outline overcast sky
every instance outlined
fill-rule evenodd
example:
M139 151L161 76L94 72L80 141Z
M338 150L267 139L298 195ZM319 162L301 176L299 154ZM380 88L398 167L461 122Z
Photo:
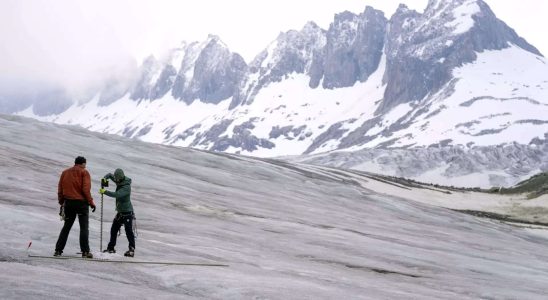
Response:
M182 41L204 40L208 33L217 34L234 51L240 53L248 62L283 31L300 28L310 20L327 29L335 13L347 10L357 13L362 12L367 4L382 10L389 19L400 2L422 13L429 0L219 0L206 0L194 1L170 0L0 0L0 82L33 81L47 81L53 83L61 83L66 86L81 86L115 72L122 72L134 59L140 63L149 54L161 55L165 50L176 46ZM544 31L548 26L548 0L522 0L518 1L486 0L496 15L513 28L544 54L548 53L548 39Z

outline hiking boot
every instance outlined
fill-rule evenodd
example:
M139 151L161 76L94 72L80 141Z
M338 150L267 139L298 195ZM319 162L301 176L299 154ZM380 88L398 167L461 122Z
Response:
M54 254L53 255L54 257L58 257L62 255L62 251L58 250L55 250Z
M135 249L131 248L123 254L125 255L123 256L128 257L134 257L134 250Z
M93 256L91 252L82 252L82 257L85 258L93 258Z
M116 253L116 250L114 249L107 249L102 251L104 252L102 253L107 253L111 254Z

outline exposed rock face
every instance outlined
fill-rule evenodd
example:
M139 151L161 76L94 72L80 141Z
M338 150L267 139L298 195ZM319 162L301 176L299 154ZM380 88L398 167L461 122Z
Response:
M383 113L402 103L423 99L426 95L435 93L452 78L451 69L476 60L476 52L502 49L514 44L526 50L540 55L537 49L530 45L503 22L498 20L486 3L480 0L459 0L451 1L431 0L423 14L408 9L405 5L401 5L390 20L390 28L387 33L386 42L387 65L384 80L387 85L384 99L378 111Z
M357 15L347 12L337 14L327 33L327 43L324 50L325 55L323 59L323 73L324 79L322 84L324 88L333 88L348 87L359 81L364 82L377 68L381 59L386 28L387 21L382 12L368 6L363 14ZM318 77L312 79L314 83L319 82Z
M173 49L166 59L160 61L151 56L145 60L139 72L140 75L133 87L130 99L139 100L146 99L153 100L161 98L170 92L173 97L189 104L196 100L215 104L230 97L234 94L247 70L247 65L240 55L229 51L228 49L217 36L210 35L206 41L199 43L184 44L179 48Z
M153 56L148 56L145 60L139 70L139 76L132 89L130 98L134 100L150 99L151 90L155 83L154 80L156 73L160 72L162 67L160 62Z
M230 136L224 134L229 126L232 124L233 120L224 120L216 124L209 129L206 134L197 134L192 144L194 146L211 144L210 150L215 151L225 151L230 147L239 148L248 151L253 151L262 148L271 148L276 145L267 139L255 137L250 130L254 128L253 122L257 120L251 118L250 120L234 127ZM184 133L191 136L194 132L189 131ZM185 137L179 137L184 139Z
M152 88L150 92L150 99L156 99L161 98L169 92L173 86L177 73L175 68L171 65L166 65L163 69L156 83Z
M381 59L387 21L383 13L368 6L365 11L358 15L348 12L337 14L334 21L327 31L322 29L312 22L307 23L301 31L292 30L281 34L268 48L258 55L250 65L250 73L240 87L239 93L234 98L229 108L233 108L240 104L250 104L261 89L274 82L278 82L293 73L305 74L310 77L309 86L316 89L322 81L322 87L330 89L353 86L357 81L364 82L377 68Z
M250 64L249 71L245 78L241 83L238 90L233 99L230 108L233 108L241 104L251 104L257 93L264 87L271 83L281 81L291 73L306 74L317 72L314 59L322 59L322 49L325 45L325 31L312 22L308 22L301 31L292 30L280 34L276 40L270 44L268 48L261 52Z
M341 138L340 137L348 130L340 129L342 125L341 123L336 123L331 126L324 132L317 137L312 144L305 152L304 154L308 154L317 149L324 143L329 140Z
M548 83L546 62L537 50L496 17L482 0L431 0L423 14L401 5L389 21L382 12L368 7L361 13L342 12L336 15L326 31L311 21L301 29L283 32L248 64L239 54L232 52L218 37L211 35L203 42L184 43L161 58L147 57L130 83L110 79L99 92L98 110L83 118L84 127L146 140L219 151L269 153L268 149L300 152L283 154L307 154L333 150L373 148L462 145L493 145L515 141L522 136L521 144L545 133ZM79 113L86 114L90 108L77 108L61 118L56 116L70 106L69 99L62 93L55 92L53 96L19 96L21 103L35 104L34 110L39 116L52 115L47 121L78 123L79 119L72 116ZM136 102L127 105L139 116L129 116L113 103L128 96ZM9 102L0 92L0 111L12 112L25 106L3 105ZM516 55L528 74L522 79L512 64ZM535 133L526 136L513 134L526 131ZM511 62L497 63L511 56ZM479 64L489 64L489 72ZM473 77L482 72L480 80Z
M195 61L193 75L187 87L180 94L180 98L185 102L190 103L196 99L200 99L203 102L216 104L223 100L231 97L235 92L246 71L247 66L244 60L239 54L231 53L220 41L216 36L209 41Z
M182 99L185 91L189 88L192 78L194 74L194 67L195 63L203 48L202 44L198 42L195 42L190 44L183 44L180 50L182 56L182 60L179 65L179 71L176 77L172 91L172 96L177 99Z

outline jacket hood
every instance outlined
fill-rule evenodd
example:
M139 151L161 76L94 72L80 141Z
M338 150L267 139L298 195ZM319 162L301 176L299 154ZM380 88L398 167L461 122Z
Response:
M125 175L122 169L118 168L117 168L114 173L114 180L115 182L122 181L124 179Z

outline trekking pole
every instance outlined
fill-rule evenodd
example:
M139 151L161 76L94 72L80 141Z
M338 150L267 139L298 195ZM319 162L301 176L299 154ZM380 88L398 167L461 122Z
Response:
M100 249L101 253L103 251L102 244L103 238L102 240L103 232L103 193L101 193L101 202L100 221ZM101 189L103 189L106 187L108 187L108 179L106 178L102 178L101 181Z
M103 250L102 245L103 238L102 240L103 232L103 194L101 194L101 203L100 220L100 252L104 251Z

